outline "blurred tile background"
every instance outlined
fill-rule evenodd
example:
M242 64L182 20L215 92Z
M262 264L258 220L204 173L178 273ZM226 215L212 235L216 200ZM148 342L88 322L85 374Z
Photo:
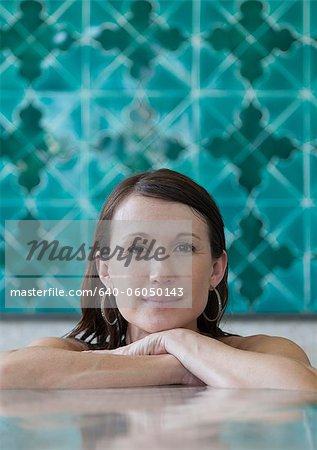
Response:
M317 38L317 1L244 1L171 0L167 1L67 0L0 0L0 68L1 96L0 119L1 141L0 183L1 195L1 233L3 237L5 219L95 219L104 200L115 185L126 177L140 171L166 167L182 172L204 186L215 198L223 214L226 227L230 272L230 298L227 312L237 315L282 314L306 316L317 313ZM2 276L0 312L4 312L4 280ZM5 246L2 242L1 255L3 260ZM31 314L32 310L14 312Z

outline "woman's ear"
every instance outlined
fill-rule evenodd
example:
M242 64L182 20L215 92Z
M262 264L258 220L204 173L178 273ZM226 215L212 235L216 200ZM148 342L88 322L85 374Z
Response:
M107 263L100 258L100 252L98 251L95 256L96 257L95 261L98 274L101 282L102 282L105 286L108 279L109 281L110 275L109 277L108 267Z
M210 282L210 286L214 288L218 286L221 281L222 280L226 270L228 261L227 254L224 250L223 254L212 262L212 272L209 280Z

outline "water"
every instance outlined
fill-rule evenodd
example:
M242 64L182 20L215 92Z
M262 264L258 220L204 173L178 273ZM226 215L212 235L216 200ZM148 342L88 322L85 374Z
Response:
M96 389L82 390L16 390L0 391L0 450L26 449L39 450L48 450L139 449L175 449L190 450L198 449L229 450L283 450L310 450L317 449L317 393L281 390L229 389L218 389L207 387L166 386L162 387Z

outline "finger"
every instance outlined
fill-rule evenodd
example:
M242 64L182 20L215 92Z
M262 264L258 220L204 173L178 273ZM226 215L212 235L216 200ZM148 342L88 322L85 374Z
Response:
M119 348L111 350L110 349L110 353L113 354L118 355L129 354L129 351Z
M84 351L81 353L88 353L101 354L105 354L109 353L109 350L87 350L89 351Z

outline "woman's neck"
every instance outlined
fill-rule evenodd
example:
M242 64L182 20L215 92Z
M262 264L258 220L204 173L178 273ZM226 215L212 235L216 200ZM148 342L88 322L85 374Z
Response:
M141 339L149 334L151 334L140 328L134 325L129 323L127 328L126 339L126 343L127 345Z

